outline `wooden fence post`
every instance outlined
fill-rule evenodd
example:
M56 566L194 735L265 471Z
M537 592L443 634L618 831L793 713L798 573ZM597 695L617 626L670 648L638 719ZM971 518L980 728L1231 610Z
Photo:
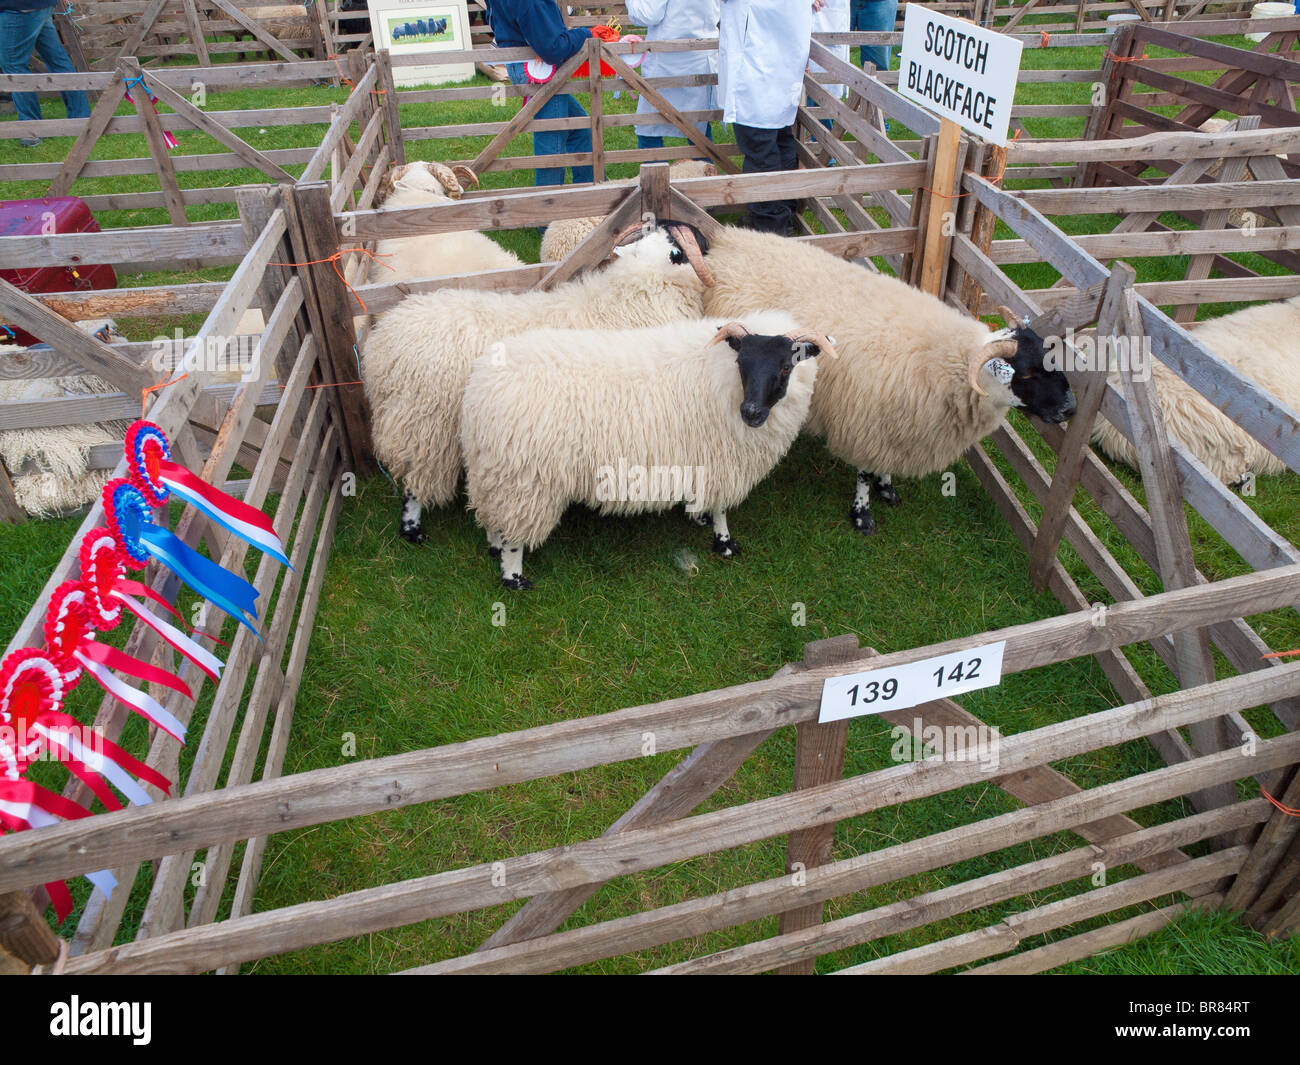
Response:
M824 724L809 720L796 725L796 746L793 787L797 791L840 780L843 776L848 725L848 719ZM830 860L834 838L835 823L831 822L791 833L788 838L786 872L797 875L811 868L825 864ZM845 635L806 644L803 662L806 667L813 668L852 660L861 656L857 636ZM781 913L779 931L782 935L822 923L823 904L819 902ZM816 961L814 957L790 963L774 971L783 975L814 975Z
M389 148L390 165L404 165L406 161L396 90L392 67L391 56L388 50L384 49L375 53L373 59L377 67L377 88L382 92L385 138Z
M49 927L40 911L25 892L13 891L0 894L0 963L6 954L18 959L28 967L38 964L50 964L58 958L60 950L60 939Z
M587 44L589 68L588 83L590 96L589 109L592 146L591 152L592 158L593 182L600 183L605 182L605 169L603 139L604 127L603 98L603 81L601 69L603 42L599 38L591 37Z
M955 197L960 190L960 172L961 128L949 119L942 119L934 159L929 172L929 202L924 233L924 250L922 254L920 284L922 290L936 296L941 296L948 266L952 229L946 224L951 212L955 212Z
M352 463L351 470L361 476L374 470L370 429L370 414L363 386L359 382L359 368L351 302L354 298L335 268L335 256L340 249L327 183L315 182L292 189L291 196L301 237L301 275L306 283L309 309L314 307L313 328L321 344L320 368L328 390L333 393Z
M1100 409L1107 385L1107 368L1105 364L1084 369L1080 375L1082 382L1077 393L1076 408L1059 451L1048 497L1044 502L1037 533L1030 555L1030 576L1039 591L1046 590L1048 579L1073 502L1090 442L1093 423ZM1104 345L1103 338L1115 339L1126 334L1125 300L1135 281L1135 272L1127 263L1117 263L1108 278L1097 321L1097 342L1095 347L1099 360L1103 351L1114 350L1114 345ZM1058 336L1058 350L1065 350Z

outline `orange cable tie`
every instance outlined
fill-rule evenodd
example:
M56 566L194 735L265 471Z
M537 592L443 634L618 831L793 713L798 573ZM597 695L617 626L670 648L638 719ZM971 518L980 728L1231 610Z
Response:
M1300 809L1290 807L1281 802L1273 796L1261 785L1260 790L1262 795L1278 810L1288 816L1295 817L1300 817Z
M142 401L141 419L144 419L147 405L147 397L151 393L178 382L188 377L188 373L183 373L169 380L165 380L151 386L146 387L141 389Z
M340 270L338 263L340 258L347 254L355 252L366 255L373 261L386 268L394 270L389 264L385 264L379 261L379 256L390 257L392 253L374 253L364 248L355 247L343 249L324 259L301 262L275 262L268 265L299 267L328 263L332 265L335 273L357 300L362 310L368 313L368 308L362 299Z

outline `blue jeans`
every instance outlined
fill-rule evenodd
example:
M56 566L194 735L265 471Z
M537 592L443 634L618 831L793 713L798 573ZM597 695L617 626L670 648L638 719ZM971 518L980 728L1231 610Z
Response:
M533 132L533 152L537 156L569 153L589 153L592 149L591 133L587 126L576 129L538 132ZM587 116L586 112L570 94L557 94L545 103L536 114L535 119L548 119ZM559 185L564 183L565 168L537 168L535 172L535 186ZM506 63L512 84L525 84L527 80L523 62ZM593 170L591 166L573 166L572 170L574 183L589 183L593 181Z
M637 136L637 144L639 149L652 148L660 148L664 147L664 136L644 136L638 133ZM705 123L704 135L711 143L713 140L711 123Z
M894 32L898 0L851 0L851 32ZM868 61L874 64L879 71L890 69L891 47L884 45L869 46L864 44L860 50L860 63L864 66Z
M52 21L54 6L33 11L0 10L0 72L7 74L27 74L33 47L51 73L76 73L75 68L61 42ZM34 121L41 119L39 97L34 91L11 94L20 120ZM84 90L61 93L68 118L84 118L90 115L89 100Z

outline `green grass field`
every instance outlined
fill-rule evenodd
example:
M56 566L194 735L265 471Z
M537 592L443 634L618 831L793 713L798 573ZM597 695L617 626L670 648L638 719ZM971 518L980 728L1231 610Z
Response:
M602 519L576 508L526 565L538 588L526 595L504 593L479 531L461 505L426 515L427 544L416 549L396 537L397 495L384 477L371 477L344 505L298 705L285 774L572 719L760 678L801 655L805 642L847 632L886 652L1060 614L1056 598L1032 590L1024 554L965 463L955 466L955 493L944 493L941 475L899 483L903 506L878 512L879 534L863 539L847 525L854 472L806 438L730 519L742 557L727 563L709 552L709 535L673 513L630 520ZM256 906L267 909L596 837L679 759L665 755L275 836L269 845ZM1300 967L1297 943L1269 943L1220 914L1190 915L1151 939L1066 967L1078 973L1296 972ZM469 952L505 919L499 908L433 921L258 962L252 972L384 972ZM600 890L565 927L609 919L781 874L785 839L775 839L615 881ZM1006 733L1021 732L1119 703L1097 664L1087 658L1009 677L999 686L963 697L965 707ZM977 786L840 822L835 857L878 849L1017 808L1017 803L992 786ZM78 523L73 518L0 529L0 631L12 631ZM1062 833L828 903L828 920L1072 848L1078 838ZM702 809L717 810L789 789L794 735L788 729L770 739ZM826 957L820 967L833 969L985 926L1026 907L1019 899ZM771 935L774 918L582 968L591 972L633 972ZM1085 788L1163 764L1143 740L1056 765ZM1300 536L1300 487L1291 476L1261 479L1251 507L1293 542ZM323 87L273 92L248 89L209 96L208 109L266 108L342 101L347 91ZM851 723L847 773L856 774L891 765L889 727L864 717ZM449 106L401 105L403 126L498 120L511 114L473 101ZM1211 580L1248 571L1245 564L1192 513L1197 563ZM1082 493L1078 506L1146 593L1160 584ZM259 147L314 146L324 127L278 126L242 131ZM1025 52L1025 66L1097 68L1102 48ZM1274 648L1300 647L1300 618L1283 611L1253 621ZM411 158L472 158L481 139L413 142ZM1130 656L1154 692L1170 691L1175 683L1149 648L1136 647ZM1024 103L1082 102L1085 85L1025 85ZM61 159L69 142L51 140L25 154L5 141L3 162ZM150 178L118 178L79 182L80 193L150 189ZM94 158L145 154L139 137L119 136L102 140ZM1080 119L1029 119L1034 136L1077 136ZM496 235L529 262L538 258L538 235L532 229ZM1138 263L1140 281L1182 277L1184 259ZM1061 557L1092 600L1109 599L1067 546ZM1181 800L1132 813L1145 826L1191 811ZM1025 288L1049 286L1057 275L1046 267L1025 266L1013 275ZM104 215L108 225L163 223L161 210ZM1032 895L1034 905L1089 890L1083 879ZM529 171L486 174L488 188L528 184ZM146 339L171 323L123 322L132 339ZM1266 709L1245 714L1264 737L1280 730ZM182 153L217 150L205 136L181 133ZM70 709L87 717L95 702L83 685ZM1077 219L1078 232L1111 228L1116 218ZM1071 927L1071 933L1143 911L1146 906ZM629 126L613 133L609 147L636 146ZM606 97L607 111L631 111L635 101ZM182 174L184 185L213 184L211 174ZM1120 478L1141 498L1137 476L1119 467ZM228 217L231 209L212 206L191 217ZM229 172L230 185L255 181L254 172ZM138 751L143 732L133 726L124 744ZM123 284L160 283L153 275L123 277ZM4 195L39 195L40 182ZM531 153L522 136L507 154ZM192 731L198 736L206 707L200 704ZM1112 882L1136 870L1110 870Z

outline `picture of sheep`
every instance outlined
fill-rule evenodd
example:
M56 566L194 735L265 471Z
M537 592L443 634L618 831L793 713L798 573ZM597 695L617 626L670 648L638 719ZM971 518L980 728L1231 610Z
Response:
M869 504L872 488L891 507L900 503L892 476L920 477L949 467L972 445L996 429L1015 406L1057 424L1070 416L1075 402L1064 372L1046 369L1043 339L1022 325L992 333L985 324L892 277L873 273L805 243L771 234L727 228L716 237L707 259L717 284L707 292L706 314L731 317L767 307L781 307L834 336L841 357L824 365L809 416L808 431L825 439L832 454L857 468L856 490L849 516L853 528L866 535L877 529Z
M392 42L405 45L448 44L455 46L457 37L455 23L445 15L441 17L431 18L416 18L412 20L408 13L386 19Z
M649 514L686 502L689 514L712 515L714 551L729 559L740 552L727 527L726 512L741 503L787 452L807 418L821 354L835 358L831 340L819 333L806 331L786 312L770 311L730 322L690 321L637 330L536 329L506 340L498 357L482 357L474 364L464 395L461 436L465 456L469 504L500 561L502 584L514 590L533 587L522 573L523 549L542 545L571 503L582 503L605 515ZM622 491L612 472L630 468L645 471L673 469L690 473L677 479L678 492Z
M1193 330L1195 338L1223 361L1289 407L1300 411L1300 295L1285 301L1256 305L1200 324ZM1284 463L1161 362L1153 360L1153 379L1168 436L1180 442L1226 485L1239 485L1251 475L1278 475L1288 470ZM1094 425L1092 437L1106 455L1137 469L1138 464L1132 444L1108 421L1099 415ZM1118 388L1118 376L1111 377Z
M362 373L372 410L372 433L376 456L404 488L399 535L416 544L425 540L420 520L423 507L446 505L454 497L461 473L460 412L462 395L475 359L513 334L548 325L580 329L607 328L614 314L625 327L651 326L701 316L707 273L690 229L665 226L616 251L613 263L549 290L520 293L449 289L409 296L377 321L362 348Z

